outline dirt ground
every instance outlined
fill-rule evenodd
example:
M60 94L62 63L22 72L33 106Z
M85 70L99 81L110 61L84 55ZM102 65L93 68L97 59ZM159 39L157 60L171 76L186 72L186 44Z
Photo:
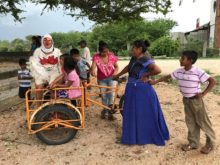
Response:
M195 66L199 67L200 68L210 72L214 75L220 75L220 71L219 69L220 63L220 59L200 59L196 62ZM161 59L155 59L155 63L162 69L162 74L168 74L175 70L176 69L180 67L179 62L177 59L171 59L167 60ZM120 69L121 69L128 64L128 61L120 61Z
M94 165L118 164L126 165L130 164L157 165L206 165L204 164L220 165L220 141L218 137L220 136L220 96L210 93L204 98L208 109L208 113L213 124L213 127L216 132L217 142L216 149L208 155L200 154L199 150L195 150L188 152L181 151L180 146L188 141L186 139L187 131L184 119L184 115L181 95L178 90L178 88L170 84L162 83L155 86L163 111L171 136L171 137L164 147L159 147L154 145L136 146L121 145L115 143L116 138L121 136L121 130L122 118L120 114L115 114L116 120L111 121L100 119L100 114L101 108L96 106L92 106L86 109L85 130L79 131L74 139L68 143L57 146L48 146L44 144L35 137L35 135L28 135L26 127L25 117L24 104L15 105L16 103L12 104L12 100L22 101L15 97L7 101L10 103L3 106L11 107L0 113L0 165L55 165ZM161 65L162 63L167 70L170 66L167 61L162 60ZM204 145L205 137L203 133L201 135L201 146ZM172 61L173 67L178 67L177 61ZM208 69L212 72L217 74L217 70ZM211 64L207 64L207 66L214 66L215 61ZM126 64L124 61L120 66ZM1 106L4 110L6 107ZM158 65L160 65L158 60Z
M203 69L208 70L212 73L216 74L220 74L219 67L220 63L220 59L199 59L196 63L195 65ZM177 68L179 68L179 61L175 59L163 60L165 59L156 59L155 61L157 65L161 67L162 71L162 74L168 74L173 71ZM18 69L19 67L20 66L16 63L10 62L0 62L0 72L2 72L10 70ZM128 61L124 60L126 61L120 61L119 64L120 69L121 69L128 64Z

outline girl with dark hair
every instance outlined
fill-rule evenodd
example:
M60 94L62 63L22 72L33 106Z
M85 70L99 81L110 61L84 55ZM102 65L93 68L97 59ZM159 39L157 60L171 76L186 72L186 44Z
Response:
M69 56L65 56L64 59L64 81L62 81L66 83L62 84L57 84L53 85L53 89L55 87L59 88L74 87L80 87L80 80L78 75L76 71L77 66L77 62L71 59L73 58ZM81 91L82 90L78 89L67 90L68 98L73 99L78 97L81 96ZM76 100L72 100L72 104L76 106Z
M93 61L91 69L91 73L93 76L97 76L97 80L99 85L113 87L115 83L114 82L112 79L112 76L117 74L118 70L117 57L111 52L109 50L107 43L100 41L99 44L99 53L95 54L93 57ZM107 106L111 105L113 101L113 92L107 93L106 94L107 89L105 88L101 88L102 105L103 104ZM105 116L108 112L108 117L109 119L113 119L113 117L111 113L108 110L104 109L103 110L101 113L101 118L105 118ZM96 73L96 69L97 67L97 71Z
M132 57L129 63L118 75L114 76L114 78L117 78L124 74L128 72L129 76L128 82L126 86L125 93L125 99L123 111L123 121L122 136L121 143L130 145L137 144L141 145L148 144L165 145L165 140L169 140L169 132L166 125L160 105L158 100L157 95L153 88L148 82L149 76L157 75L161 72L160 68L148 57L144 55L149 45L149 41L137 40L133 44L132 53Z

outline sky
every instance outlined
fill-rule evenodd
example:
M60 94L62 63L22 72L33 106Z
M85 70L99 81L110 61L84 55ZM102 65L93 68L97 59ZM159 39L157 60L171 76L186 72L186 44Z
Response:
M0 15L0 40L12 40L16 38L24 38L28 35L43 35L47 33L56 32L82 31L90 31L95 23L86 19L76 20L70 16L65 14L61 8L55 11L49 11L48 13L46 10L42 16L41 13L44 6L36 6L32 4L27 4L23 7L26 12L22 15L27 18L22 21L22 23L14 22L12 16L8 15ZM172 11L165 16L161 14L151 14L153 13L142 14L143 17L149 20L152 20L156 18L169 18L174 20L179 24L171 31L176 32L186 32L195 29L196 25L196 19L200 17L200 25L207 23L210 21L211 0L196 0L194 4L192 0L183 0L182 4L183 5L179 6L179 0L172 0Z

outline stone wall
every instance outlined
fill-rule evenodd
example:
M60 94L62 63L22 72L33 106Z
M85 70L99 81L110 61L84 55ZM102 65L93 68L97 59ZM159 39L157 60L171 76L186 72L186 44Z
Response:
M0 52L0 60L3 61L7 61L16 62L21 58L23 58L28 59L30 56L30 52Z

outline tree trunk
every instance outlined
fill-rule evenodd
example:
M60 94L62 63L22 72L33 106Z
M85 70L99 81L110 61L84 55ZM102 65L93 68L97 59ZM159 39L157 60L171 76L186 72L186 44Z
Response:
M131 50L130 49L130 43L131 42L127 41L127 51Z

